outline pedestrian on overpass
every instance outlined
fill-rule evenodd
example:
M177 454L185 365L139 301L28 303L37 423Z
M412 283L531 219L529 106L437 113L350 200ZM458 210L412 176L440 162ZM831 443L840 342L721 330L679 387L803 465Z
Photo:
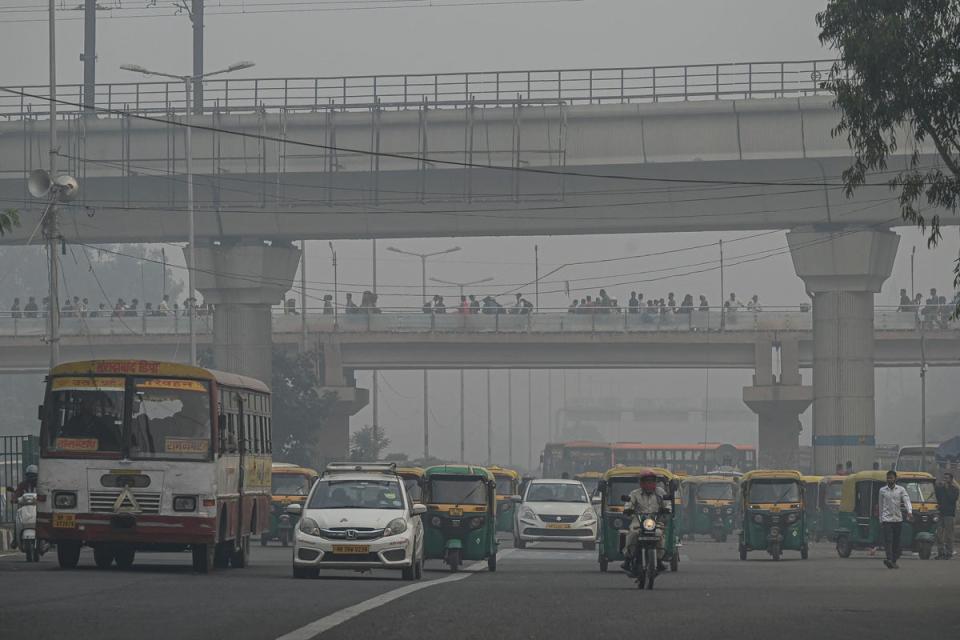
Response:
M953 547L954 527L957 504L960 499L960 488L954 480L953 474L945 471L941 481L937 483L935 490L940 518L938 525L938 554L937 559L950 559L953 554Z
M890 569L899 569L897 562L901 554L901 530L905 511L907 521L913 521L912 504L905 488L896 483L897 475L896 471L891 470L886 473L886 485L879 490L879 515L882 536L885 544L886 558L883 563Z

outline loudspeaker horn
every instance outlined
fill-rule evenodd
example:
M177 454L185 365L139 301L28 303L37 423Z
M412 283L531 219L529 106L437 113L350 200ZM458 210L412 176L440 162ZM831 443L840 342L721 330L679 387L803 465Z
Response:
M28 189L31 195L36 198L42 198L47 196L52 186L52 182L48 173L42 169L36 169L30 172L28 180Z
M60 193L59 200L62 201L68 201L73 199L76 195L79 189L79 185L77 180L74 177L66 175L61 175L56 178L56 184Z

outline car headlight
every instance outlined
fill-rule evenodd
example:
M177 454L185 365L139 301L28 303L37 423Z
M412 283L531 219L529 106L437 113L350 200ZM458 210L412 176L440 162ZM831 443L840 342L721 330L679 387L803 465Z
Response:
M753 518L754 522L758 524L762 524L763 520L763 518L761 514L755 514Z
M935 523L939 521L939 519L940 519L938 514L934 514L932 517L932 521Z
M197 504L197 500L196 496L174 496L173 501L173 510L176 512L192 512L196 510Z
M54 493L53 499L54 507L60 509L71 509L77 507L77 496L76 492L64 491L58 491Z
M407 530L408 526L404 518L395 518L388 523L383 533L388 536L401 534Z
M308 535L319 537L321 533L319 525L314 519L307 517L301 517L299 526L300 531Z
M588 508L581 514L580 519L583 520L590 521L595 519L596 515L593 508Z
M656 521L652 518L645 518L642 522L642 528L646 531L654 531L656 528Z
M530 519L537 519L537 515L531 508L527 507L523 507L521 511L521 518Z

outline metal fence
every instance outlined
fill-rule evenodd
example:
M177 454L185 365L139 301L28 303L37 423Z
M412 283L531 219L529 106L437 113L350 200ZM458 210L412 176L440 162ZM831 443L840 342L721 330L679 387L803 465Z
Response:
M368 110L378 105L381 109L442 108L520 104L594 104L768 98L827 94L822 83L832 74L833 60L798 60L665 66L415 74L368 75L364 76L210 79L203 82L204 111L224 113L268 111ZM181 81L149 81L97 84L93 102L102 115L116 115L121 112L172 114L185 111L185 89ZM0 92L0 117L11 119L47 116L46 85L27 85ZM58 85L59 112L65 115L80 113L85 102L82 84Z
M0 524L9 524L14 521L16 506L13 502L13 489L22 481L24 468L30 464L38 464L39 458L39 439L35 436L0 436Z

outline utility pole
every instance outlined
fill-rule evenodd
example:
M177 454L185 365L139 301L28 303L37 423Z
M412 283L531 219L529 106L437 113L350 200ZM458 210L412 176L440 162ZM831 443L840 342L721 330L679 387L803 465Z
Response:
M378 372L375 368L372 372L372 400L373 404L372 413L372 427L374 440L376 443L378 434L379 422L378 382ZM374 297L375 304L377 293L377 255L376 238L372 239L372 293Z
M300 241L301 255L301 293L300 297L301 323L301 336L302 344L301 349L302 353L306 353L308 349L307 310L306 283L306 272L307 264L306 243L305 239Z
M491 381L491 372L488 368L486 372L487 409L487 463L488 465L492 464L492 404Z
M539 256L538 245L534 244L535 280L535 307L538 312L540 310L539 291L540 287L539 278Z
M915 299L915 266L916 246L912 247L910 262L911 276L911 300Z
M50 350L50 367L52 368L59 363L59 340L60 318L58 283L59 266L57 250L57 207L55 203L47 208L46 235L49 264L49 303L48 307ZM48 8L49 56L49 166L50 180L55 184L57 179L57 157L58 153L57 132L57 106L56 53L55 0L49 0Z
M202 81L204 73L204 0L192 0L192 9L190 13L193 33L193 92L194 104L193 109L196 114L203 114L203 90Z
M465 417L464 394L464 372L461 368L459 377L460 387L460 451L459 459L461 463L465 463Z
M718 241L720 258L720 289L721 297L720 304L721 320L720 324L721 330L725 327L725 297L724 274L724 261L723 246L722 239Z
M547 390L548 412L547 410L548 418L548 434L547 441L552 442L554 437L555 427L555 422L553 414L553 404L552 395L553 387L552 378L553 370L549 369L547 374L548 380Z
M920 370L921 388L921 462L921 471L928 471L927 462L926 435L926 374L928 368L925 355L925 335L921 327L921 366Z
M533 450L532 446L533 436L532 401L532 370L528 369L527 381L528 391L528 430L527 434L528 456L528 470L533 470Z
M508 369L507 401L508 407L508 464L511 468L513 465L513 413L512 390L512 369Z
M96 57L96 8L97 0L84 0L84 48L81 58L83 65L84 82L83 95L83 102L86 115L92 117L96 115L96 81L95 77Z

